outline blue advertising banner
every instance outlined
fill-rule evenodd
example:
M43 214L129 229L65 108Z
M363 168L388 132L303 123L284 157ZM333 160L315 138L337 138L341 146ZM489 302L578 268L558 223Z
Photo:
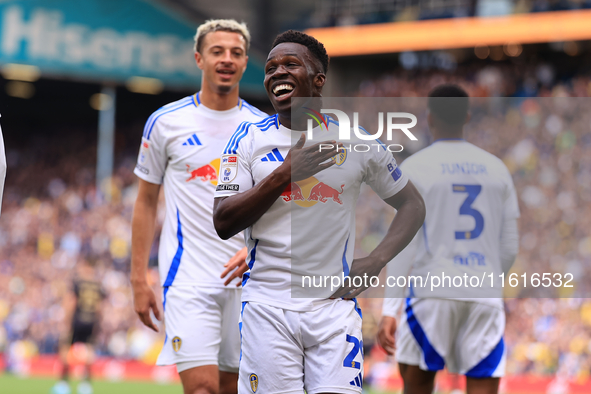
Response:
M0 0L0 64L13 63L34 65L40 68L42 75L100 81L124 82L133 77L157 78L168 88L199 89L201 74L195 63L193 52L193 38L196 27L171 11L146 0ZM251 57L241 84L241 90L257 94L263 93L263 68Z

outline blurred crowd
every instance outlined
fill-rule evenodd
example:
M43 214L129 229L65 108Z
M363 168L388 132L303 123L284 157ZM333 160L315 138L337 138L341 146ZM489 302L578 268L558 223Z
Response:
M386 73L376 78L363 80L359 86L357 97L426 97L431 89L441 83L457 83L467 90L471 97L591 97L591 72L583 70L567 73L558 69L557 65L533 59L527 63L511 63L507 62L491 63L484 65L477 62L469 62L465 64L455 65L450 70L416 69L421 66L415 63L412 59L406 60L403 54L399 62L404 66L405 62L409 62L407 69L400 70L390 73ZM414 56L410 53L406 55Z
M591 81L586 75L556 81L551 65L539 64L519 70L510 65L459 68L455 71L399 71L361 83L357 97L424 97L433 86L445 82L455 82L465 87L473 97L487 97L482 100L473 100L473 118L466 131L467 139L504 160L513 175L520 202L520 251L514 268L517 273L572 272L574 288L552 288L550 293L534 292L521 286L507 290L507 297L544 295L564 298L510 298L506 300L507 318L506 342L508 354L508 374L561 374L569 378L586 378L591 371L591 301L583 298L590 294L591 236L589 232L591 192L591 112ZM71 289L75 264L83 260L90 262L106 293L96 348L98 354L154 362L164 338L142 326L135 314L128 280L131 234L131 215L136 193L135 164L135 146L119 154L110 194L97 193L94 177L96 142L86 134L73 131L58 139L32 140L31 144L16 150L7 145L9 173L0 223L0 349L14 369L23 357L56 352L59 339L69 328L62 302L65 294ZM382 239L394 213L367 188L363 192L358 209L356 255L365 255ZM365 298L360 301L364 310L364 344L369 358L381 311L381 299ZM423 115L416 128L420 142L398 156L398 160L428 144L427 126ZM150 280L159 294L158 275L155 269L158 243L156 238L152 251ZM142 130L137 130L137 144ZM542 99L527 99L537 95Z
M57 138L34 143L22 149L8 149L7 158L10 170L7 180L2 217L0 221L0 353L4 351L9 367L18 369L19 360L36 354L55 353L60 339L68 335L71 322L66 321L65 296L72 290L76 264L83 260L88 261L94 268L96 280L100 282L107 296L101 311L101 320L96 343L98 355L138 358L153 362L164 340L141 326L134 313L128 277L131 235L131 216L136 190L136 180L133 174L134 160L129 156L120 161L111 182L110 195L98 194L94 179L94 168L96 160L96 143L92 142L93 131L79 133L66 131ZM158 279L156 269L149 272L153 283L158 289ZM156 259L157 242L151 254Z
M532 12L565 11L587 9L591 9L591 1L587 0L353 0L340 2L332 0L321 0L316 3L316 8L310 19L310 24L314 27L349 26L363 24L382 23L406 21L464 17L482 17L499 16Z

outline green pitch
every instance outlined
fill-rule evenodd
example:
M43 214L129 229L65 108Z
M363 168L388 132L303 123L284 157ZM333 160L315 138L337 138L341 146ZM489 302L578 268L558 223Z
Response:
M97 380L92 383L95 394L182 394L183 390L181 384L160 384L152 382L110 382ZM56 382L56 379L38 378L22 378L6 374L0 374L0 394L50 394L51 389ZM72 382L70 386L72 390L72 394L76 394L76 382ZM370 389L368 394L395 394L374 391Z
M180 384L161 384L150 382L118 382L94 381L92 385L94 389L94 394L132 394L136 393L141 394L182 394L182 388ZM10 375L4 374L0 376L0 393L5 394L50 394L50 390L56 382L56 379L31 378L21 378ZM72 394L76 394L76 385L75 382L71 384Z

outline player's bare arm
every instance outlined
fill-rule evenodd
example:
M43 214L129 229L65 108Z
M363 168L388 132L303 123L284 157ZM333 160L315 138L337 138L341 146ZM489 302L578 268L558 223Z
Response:
M325 162L337 154L336 150L324 150L320 152L319 144L330 144L335 145L336 141L326 141L303 148L306 139L303 133L296 144L289 152L283 164L274 171L262 181L247 191L233 196L214 198L214 226L219 236L223 239L227 239L255 223L272 205L290 183L305 179L333 165L334 161Z
M138 194L134 208L132 223L132 246L131 269L130 280L133 288L134 308L143 324L157 332L159 331L150 316L151 309L156 317L160 321L160 313L154 292L147 282L147 270L151 246L154 236L160 185L150 183L141 179L139 179Z
M370 276L377 276L390 260L391 260L409 244L423 223L425 216L425 204L420 194L410 180L409 180L406 186L398 193L384 201L397 210L397 214L391 224L386 235L382 241L367 257L356 259L352 262L350 273L351 277L367 275ZM359 288L343 287L334 293L333 297L355 297L365 290L365 287Z

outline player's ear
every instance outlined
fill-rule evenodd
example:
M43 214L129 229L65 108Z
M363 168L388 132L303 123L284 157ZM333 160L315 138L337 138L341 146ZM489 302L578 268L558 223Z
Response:
M324 85L326 81L326 76L324 73L320 72L316 74L316 75L314 78L314 85L316 88L321 90Z
M195 52L194 54L196 63L199 69L203 70L203 65L204 61L203 57L199 52Z

